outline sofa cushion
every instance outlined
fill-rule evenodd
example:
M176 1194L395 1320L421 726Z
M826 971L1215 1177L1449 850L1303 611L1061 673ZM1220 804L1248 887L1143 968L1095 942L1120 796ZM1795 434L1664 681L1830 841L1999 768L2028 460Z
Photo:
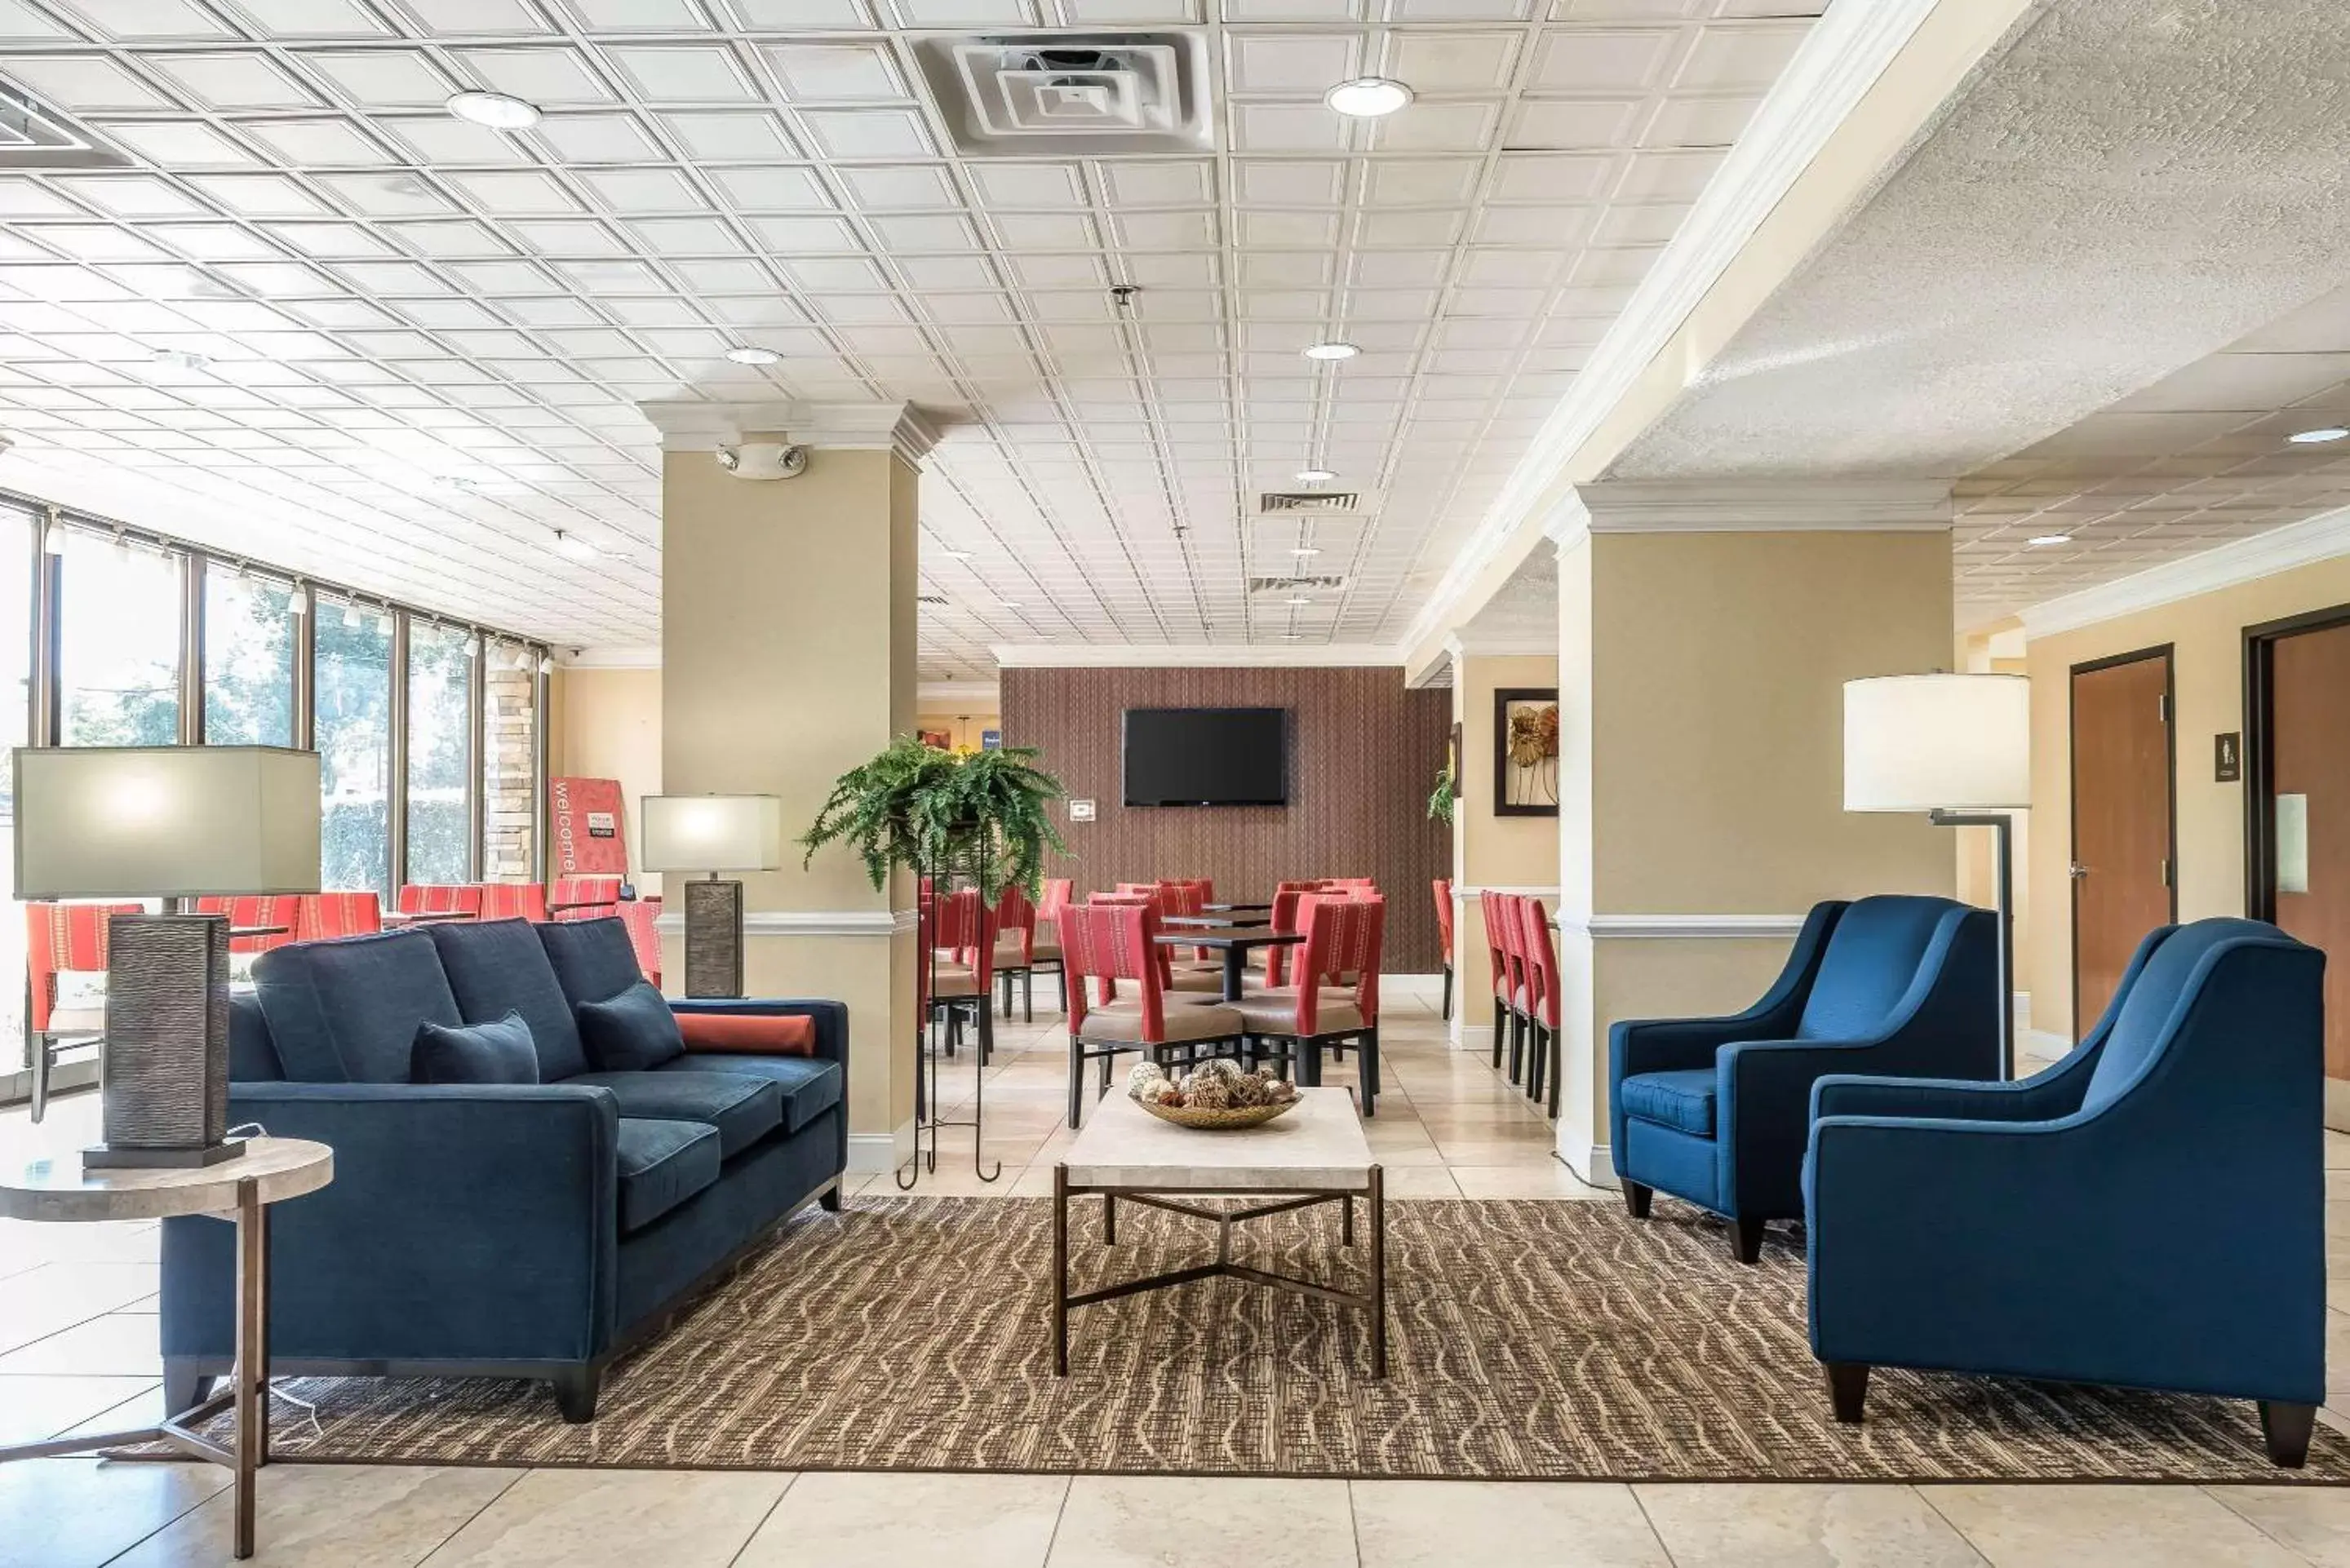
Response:
M421 1023L461 1024L464 1023L431 938L423 930L409 930L278 947L263 954L255 966L256 994L286 1078L305 1082L405 1083L410 1080L414 1037Z
M625 923L616 916L587 920L551 922L534 928L564 993L575 1007L582 1003L605 1001L616 996L644 978Z
M1715 1135L1715 1106L1718 1080L1716 1069L1709 1068L1656 1072L1628 1076L1621 1081L1619 1092L1625 1114L1705 1137Z
M1966 907L1940 898L1895 895L1863 898L1851 904L1839 918L1822 956L1796 1033L1805 1039L1866 1039L1881 1034L1917 976L1927 951L1946 917L1963 914Z
M509 1011L498 1021L453 1027L427 1022L420 1026L413 1044L411 1077L418 1084L538 1084L539 1060L530 1027L517 1012Z
M700 1122L719 1131L721 1158L731 1158L783 1124L783 1099L777 1085L762 1075L705 1070L686 1072L625 1071L585 1074L566 1082L606 1088L616 1097L621 1116Z
M609 1000L579 1003L576 1015L589 1064L599 1073L646 1071L683 1053L684 1045L676 1021L664 998L648 982L639 981Z
M685 1012L674 1013L687 1052L737 1053L754 1054L813 1056L816 1053L815 1020L806 1014Z
M781 1095L783 1127L786 1134L795 1134L827 1110L840 1105L845 1076L838 1064L807 1057L689 1054L662 1064L654 1075L674 1073L687 1075L716 1074L757 1075L775 1084Z
M512 1011L526 1023L537 1054L539 1081L553 1082L585 1072L588 1065L570 1005L528 920L501 920L434 922L423 928L435 947L462 1014L468 1024L494 1022Z
M618 1124L619 1226L623 1234L638 1231L718 1179L722 1143L716 1128L698 1121L622 1116Z

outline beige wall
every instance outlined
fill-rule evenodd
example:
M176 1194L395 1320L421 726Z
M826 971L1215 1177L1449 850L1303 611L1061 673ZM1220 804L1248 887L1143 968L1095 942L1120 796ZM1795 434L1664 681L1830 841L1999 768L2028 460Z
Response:
M663 890L660 873L639 870L643 796L661 790L661 676L659 669L609 670L558 668L551 681L549 753L551 771L557 775L618 779L626 803L626 832L633 879L642 896L657 896Z
M1818 900L1881 892L1950 893L1956 875L1950 836L1920 817L1862 815L1842 810L1842 690L1846 679L1946 667L1952 647L1949 535L1937 532L1605 533L1581 541L1560 557L1564 773L1560 855L1563 972L1568 982L1560 1151L1578 1170L1607 1171L1605 1032L1618 1017L1706 1014L1753 1002L1784 960L1786 938L1625 935L1608 926L1616 916L1800 916Z
M787 832L796 836L812 819L837 777L913 727L915 682L917 472L886 450L816 450L805 474L785 483L733 480L701 452L671 453L663 474L662 781L669 791L769 793L782 797ZM829 849L805 868L790 851L784 869L743 877L751 929L745 981L754 994L831 996L848 1003L851 1023L849 1092L853 1152L864 1154L912 1116L912 898L904 882L877 892L851 853ZM664 962L681 976L681 952L670 950ZM789 928L832 927L821 934Z
M2071 1039L2073 1001L2071 889L2070 670L2080 663L2169 643L2174 659L2178 914L2182 920L2244 913L2244 805L2242 784L2214 781L2213 735L2243 730L2241 633L2245 627L2350 602L2350 556L2318 563L2124 617L2030 641L2026 662L2033 682L2033 804L2041 826L2031 846L2029 888L2034 915L2028 944L2018 950L2022 982L2030 992L2033 1027Z
M1462 784L1454 821L1452 877L1457 890L1486 887L1555 888L1558 860L1559 818L1497 815L1493 812L1494 691L1510 688L1556 688L1560 664L1556 656L1501 656L1461 654L1453 660L1453 714L1462 729ZM1478 1045L1470 1033L1492 1027L1494 1010L1487 985L1489 966L1480 900L1472 891L1456 893L1456 1006L1452 1027L1454 1040ZM1556 907L1555 892L1541 893L1546 906Z

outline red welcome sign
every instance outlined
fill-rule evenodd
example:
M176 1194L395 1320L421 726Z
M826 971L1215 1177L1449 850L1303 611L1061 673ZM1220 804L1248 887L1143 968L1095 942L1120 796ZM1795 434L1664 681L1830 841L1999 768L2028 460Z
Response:
M627 876L629 869L626 844L624 799L619 781L606 778L553 777L549 782L554 857L557 874L565 876Z

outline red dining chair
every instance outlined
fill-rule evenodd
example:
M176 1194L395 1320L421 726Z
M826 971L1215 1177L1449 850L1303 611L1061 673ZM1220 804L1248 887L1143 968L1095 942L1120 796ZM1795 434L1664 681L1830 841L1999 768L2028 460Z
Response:
M1528 978L1524 1009L1528 1023L1529 1041L1526 1092L1529 1098L1546 1102L1546 1114L1555 1120L1558 1113L1562 1002L1558 954L1544 906L1538 897L1520 898L1522 950L1525 956Z
M1071 878L1046 878L1043 880L1041 899L1036 904L1029 965L1032 971L1048 968L1055 973L1061 990L1063 1011L1066 1010L1067 980L1062 966L1058 928L1058 913L1070 903L1074 886Z
M1254 1053L1269 1041L1278 1043L1273 1054L1287 1063L1295 1059L1301 1084L1319 1085L1324 1048L1338 1058L1349 1047L1362 1050L1358 1093L1364 1116L1373 1116L1379 1083L1378 1045L1378 981L1384 920L1384 899L1343 894L1308 895L1298 912L1305 935L1294 969L1296 983L1245 996L1236 1008L1248 1026L1247 1046Z
M1115 907L1134 906L1146 907L1151 910L1154 934L1163 909L1160 895L1154 885L1121 884L1121 890L1114 893L1096 893L1089 896L1088 904ZM1221 980L1212 987L1203 984L1198 974L1188 968L1178 971L1173 962L1172 949L1160 943L1155 950L1163 990L1212 991L1221 995ZM1149 886L1149 891L1128 891L1123 889Z
M548 919L548 902L546 885L541 883L507 883L493 882L477 885L476 919L521 919L536 923L546 923Z
M1324 888L1357 891L1377 892L1376 879L1367 877L1324 878Z
M1164 949L1157 943L1157 909L1148 901L1106 901L1098 896L1087 904L1066 906L1059 914L1060 943L1066 981L1070 1062L1068 1123L1074 1129L1081 1121L1086 1062L1098 1063L1100 1094L1109 1092L1116 1056L1135 1050L1165 1065L1197 1060L1201 1046L1239 1046L1246 1026L1240 1013L1229 1005L1177 998L1163 982ZM1133 987L1130 999L1119 1001L1120 983Z
M1270 916L1269 929L1281 934L1300 932L1300 905L1302 898L1323 890L1320 881L1284 881L1277 884ZM1264 971L1263 984L1268 988L1280 988L1287 982L1294 947L1274 946L1263 949Z
M995 906L994 973L1001 988L1001 1006L1004 1019L1011 1018L1014 981L1022 987L1026 1022L1033 1023L1033 984L1037 911L1023 888L1014 884L1005 885Z
M1513 1005L1510 986L1509 967L1503 936L1503 901L1505 896L1490 890L1480 890L1481 923L1489 956L1489 995L1492 1005L1492 1066L1498 1071L1503 1065L1505 1035Z
M996 938L993 911L983 904L976 888L966 888L934 898L931 940L940 959L931 983L930 1006L947 1022L946 1051L951 1056L960 1043L964 1012L972 1014L982 1065L993 1056L993 975Z
M201 896L194 900L194 913L221 915L231 926L230 950L232 955L258 953L301 940L298 931L300 895ZM234 934L241 930L255 933L243 936Z
M558 920L577 920L612 917L619 912L625 878L616 876L577 876L555 877L547 894L547 906L552 918Z
M1523 896L1504 894L1497 896L1497 914L1507 979L1506 1010L1509 1032L1507 1075L1513 1085L1521 1083L1529 1029L1530 965L1524 940Z
M382 929L380 895L372 891L339 891L300 895L296 923L296 940L310 941L375 933Z
M30 1116L36 1123L45 1114L57 1054L63 1044L103 1039L109 951L108 921L111 914L143 914L145 907L138 902L94 903L26 902L28 1000L26 1033L30 1072Z
M397 889L396 909L402 915L418 916L479 918L482 903L482 889L479 884L432 885L427 884L403 884Z
M1433 879L1432 888L1440 936L1442 980L1440 1017L1448 1022L1451 1019L1455 974L1455 917L1453 904L1453 884L1450 878L1441 877Z

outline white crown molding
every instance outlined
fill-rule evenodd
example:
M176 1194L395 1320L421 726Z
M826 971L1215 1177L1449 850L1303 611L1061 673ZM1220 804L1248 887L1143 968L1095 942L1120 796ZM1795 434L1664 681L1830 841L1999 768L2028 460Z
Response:
M1522 637L1466 637L1451 639L1447 650L1455 662L1463 658L1522 657L1557 657L1560 650L1558 636L1555 633L1546 639Z
M770 434L818 450L891 450L911 463L920 464L938 441L940 433L928 418L909 403L850 403L782 400L730 403L683 400L655 400L638 404L640 414L660 431L664 452L710 452L754 434Z
M918 709L928 713L966 712L975 714L997 711L1000 708L1000 685L994 681L962 680L919 682L917 691Z
M754 937L885 937L917 929L918 914L914 909L892 910L835 910L754 911L744 914L744 934ZM681 935L684 929L682 913L667 912L657 918L656 929L663 935Z
M2158 607L2350 554L2350 508L2343 508L2239 540L2025 609L2021 616L2027 641Z
M557 656L558 668L588 670L658 670L662 664L661 650L658 646L606 645L579 648Z
M1860 532L1948 530L1951 524L1950 483L1948 479L1805 479L1682 481L1604 481L1576 487L1575 494L1592 533L1671 532Z
M1561 917L1558 923L1562 932L1598 940L1709 939L1791 939L1801 931L1806 917L1801 914L1600 914L1581 918Z
M1405 648L1418 647L1451 618L1457 602L1567 471L1573 459L1632 389L1940 0L1872 0L1828 6L1773 86L1656 265L1650 268L1513 472L1511 479L1401 640Z
M1396 667L1403 663L1402 650L1390 645L1332 644L1305 647L1269 647L1253 644L1185 645L1165 644L998 644L990 649L1001 668L1082 668L1278 667L1282 668Z

